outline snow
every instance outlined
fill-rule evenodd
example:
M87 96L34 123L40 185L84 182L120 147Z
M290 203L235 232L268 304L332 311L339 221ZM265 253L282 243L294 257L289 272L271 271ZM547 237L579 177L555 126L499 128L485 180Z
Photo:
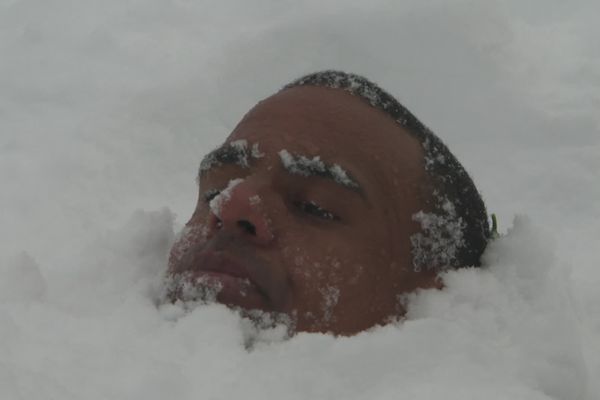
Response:
M456 264L456 260L459 252L465 245L464 234L465 224L463 220L456 215L455 205L446 199L442 204L442 209L446 214L427 213L423 211L419 211L412 216L412 219L420 224L421 230L410 237L414 268L418 271L423 267L439 270L443 270Z
M223 204L227 202L230 199L232 191L235 187L245 180L241 178L237 178L229 181L227 186L216 195L209 203L209 207L211 211L217 218L221 218L221 211Z
M253 195L248 199L251 206L256 206L260 204L261 203L261 199L259 195Z
M392 103L387 101L382 95L381 91L376 90L368 85L366 81L360 76L351 73L341 74L336 71L328 71L319 78L313 77L303 77L285 86L292 87L306 85L314 85L336 89L344 90L352 94L366 99L372 106L380 109L387 110L392 107ZM403 125L404 121L400 118L398 122Z
M305 156L294 156L284 149L279 152L280 159L283 165L286 170L293 174L296 174L304 176L308 176L312 173L325 173L326 167L324 163L320 160L320 156L314 156L312 159Z
M244 139L231 141L222 148L217 150L225 150L228 158L230 158L232 162L243 168L250 168L249 158L258 159L264 156L259 149L259 144L255 143L249 148L248 142ZM207 171L214 167L218 167L222 164L222 160L215 153L211 152L201 160L199 171L202 172Z
M358 187L358 184L350 178L345 170L337 164L327 165L321 160L320 156L313 156L312 158L302 155L292 155L285 149L279 150L280 159L284 167L289 173L303 176L322 175L330 176L334 181L348 187Z
M230 142L229 145L230 146L234 149L235 149L237 153L241 155L239 161L239 165L243 167L243 168L247 168L249 167L248 158L248 145L247 141L242 139L243 140L238 140Z
M358 187L357 183L350 179L346 171L342 167L337 164L333 164L329 169L330 174L332 175L335 181L343 185L351 187Z
M117 1L0 1L0 339L0 399L88 399L375 398L596 399L600 397L600 277L597 247L600 240L600 150L598 12L597 2L519 1L356 1L257 2ZM403 299L409 308L406 319L348 338L303 333L286 340L286 329L267 320L260 330L243 317L217 304L188 309L180 305L157 306L169 247L196 205L194 178L201 156L219 144L254 103L304 73L334 67L366 75L393 94L440 136L472 175L491 211L499 216L501 237L486 251L484 268L443 272L444 290L420 291Z
M261 152L259 148L259 143L254 143L251 148L251 156L255 159L263 158L264 157L264 153Z

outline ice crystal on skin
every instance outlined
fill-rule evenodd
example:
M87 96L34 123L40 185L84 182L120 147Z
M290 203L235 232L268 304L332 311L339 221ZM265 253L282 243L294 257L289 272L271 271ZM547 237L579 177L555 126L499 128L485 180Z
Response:
M193 279L189 272L168 275L164 280L161 293L159 297L159 303L163 304L173 300L174 296L184 304L188 308L199 302L203 304L211 303L216 301L216 297L222 288L222 284L203 276Z
M222 163L218 161L214 155L215 154L207 154L202 160L199 168L200 172L202 172L207 171L216 166L222 165L220 164Z
M433 145L430 139L426 138L422 143L425 155L425 170L429 172L434 170L438 167L444 165L447 161L445 156L441 152L442 150L437 146Z
M293 174L305 176L309 176L312 171L316 173L323 173L327 170L325 164L321 161L319 156L316 156L311 159L304 156L294 156L284 149L279 152L280 158L286 170Z
M304 176L321 175L327 175L334 179L335 182L348 187L357 188L358 184L351 179L343 168L337 164L333 164L332 166L327 166L320 158L320 156L314 156L312 159L302 155L293 155L284 149L278 153L285 169L292 174Z
M261 199L259 195L254 195L249 198L249 201L250 205L255 206L261 203Z
M208 228L204 225L193 225L191 226L185 226L176 236L171 251L171 255L174 259L178 259L182 257L189 249L194 243L203 242L205 241L208 233Z
M244 345L247 350L253 350L260 345L267 345L274 342L281 342L290 338L295 333L297 318L295 312L290 315L284 313L272 312L267 312L256 309L252 310L236 309L243 318L241 321L244 338Z
M438 188L455 204L456 215L461 217L467 227L465 236L469 236L469 241L473 246L461 249L460 253L457 257L457 265L459 259L471 264L479 264L477 260L487 241L488 226L485 207L477 190L467 172L442 141L414 115L392 96L374 83L361 76L345 73L341 71L329 70L310 74L300 78L286 85L283 89L305 86L321 87L342 90L359 98L371 106L385 113L395 120L398 125L405 128L406 132L417 139L423 148L424 158L424 166L431 187ZM429 204L427 210L440 214L445 214L442 209L443 201L433 196L434 204Z
M248 157L248 142L244 139L239 140L233 141L229 144L239 155L238 164L244 168L249 168Z
M252 145L251 152L251 156L256 159L262 158L266 155L265 154L260 152L259 145L259 143L255 143Z
M394 110L395 118L398 123L403 126L407 125L414 117L406 110L398 110L394 101L379 88L369 85L363 77L349 73L344 73L337 71L324 71L318 74L309 75L299 79L285 86L284 89L298 86L309 85L321 86L330 88L343 90L353 95L363 98L372 106L390 113Z
M340 183L346 186L352 187L356 187L357 185L356 183L349 178L345 170L342 168L337 164L333 164L333 166L329 168L329 170L336 182Z
M255 143L250 147L246 139L241 139L239 140L233 141L225 145L228 152L231 152L231 156L236 164L243 168L250 168L249 159L258 159L264 157L264 153L260 153L259 144ZM209 153L202 161L200 165L200 172L207 171L214 167L222 165L222 162L218 160L214 153Z
M464 233L465 225L461 217L457 217L455 207L450 201L446 200L441 207L445 214L427 213L421 210L412 216L413 220L420 223L421 227L421 231L412 235L410 239L412 247L413 263L415 270L418 271L424 268L442 270L455 266L460 249L465 246Z
M228 186L224 189L216 196L209 202L209 207L212 213L219 218L221 218L221 209L223 204L230 199L231 193L236 186L244 181L244 179L238 178L229 181Z
M338 304L340 292L339 288L330 286L324 289L320 289L320 293L322 294L323 298L323 309L324 315L323 319L327 322L331 321L333 312L333 308Z

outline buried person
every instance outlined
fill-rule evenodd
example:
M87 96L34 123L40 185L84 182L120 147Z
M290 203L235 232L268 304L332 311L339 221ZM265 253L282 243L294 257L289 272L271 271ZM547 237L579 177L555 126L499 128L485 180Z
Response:
M420 288L441 287L438 272L452 268L478 265L490 235L484 203L468 174L440 140L391 96L371 82L359 76L336 71L325 71L312 74L293 82L274 95L260 102L245 115L222 146L208 154L201 163L198 176L200 191L196 209L171 251L166 278L167 298L171 301L205 301L210 298L232 307L288 316L293 330L350 335L404 315L403 296Z

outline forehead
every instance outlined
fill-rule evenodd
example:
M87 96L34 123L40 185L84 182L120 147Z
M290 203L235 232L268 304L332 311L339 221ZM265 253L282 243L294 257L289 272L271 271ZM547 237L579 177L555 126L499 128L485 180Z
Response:
M284 90L260 102L246 114L227 140L229 142L240 139L245 139L260 143L261 148L272 148L277 151L284 148L312 155L319 155L330 158L343 158L383 163L405 164L415 167L423 165L423 153L419 143L385 113L370 106L365 101L342 90L318 87L303 86Z
M383 112L368 105L365 101L342 90L318 87L303 86L284 90L260 102L244 116L227 140L229 142L242 139L255 143L259 143L261 150L273 154L283 149L311 156L319 156L353 169L359 174L365 174L369 180L373 175L394 180L421 180L424 176L424 166L423 151L419 142L401 127L389 116Z

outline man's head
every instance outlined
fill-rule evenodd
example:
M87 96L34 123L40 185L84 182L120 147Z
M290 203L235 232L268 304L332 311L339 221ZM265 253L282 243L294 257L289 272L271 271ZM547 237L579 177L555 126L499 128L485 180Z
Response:
M478 264L488 237L487 215L483 204L470 178L444 144L392 97L364 78L335 71L327 71L306 76L288 85L278 93L262 101L246 114L222 146L205 157L199 171L200 193L197 207L180 239L172 248L168 274L173 283L170 294L171 299L193 299L211 294L222 303L248 310L254 309L285 314L291 318L297 330L353 334L403 314L401 296L420 288L438 287L437 274L443 269Z

